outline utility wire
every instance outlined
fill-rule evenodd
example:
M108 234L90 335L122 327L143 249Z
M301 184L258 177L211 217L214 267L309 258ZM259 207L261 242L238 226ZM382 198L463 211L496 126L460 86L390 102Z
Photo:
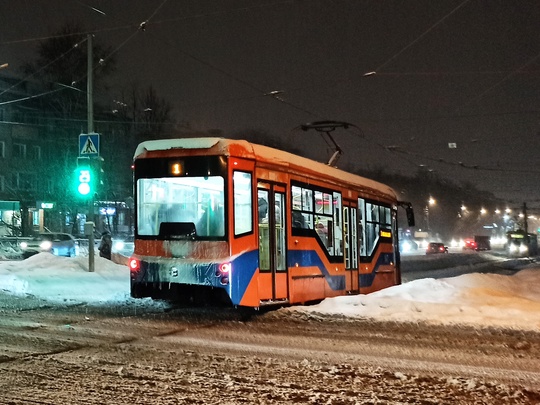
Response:
M27 76L16 83L10 87L9 87L0 93L0 96L11 90L21 84L27 81L31 78L44 70L59 60L63 58L77 48L88 39L85 38L78 42L72 47L67 51L63 53L59 56L47 64L41 67L36 71ZM14 100L6 103L0 103L0 104L7 104L12 103L18 100ZM41 94L44 95L50 93L50 92ZM24 98L25 100L29 98Z
M467 3L471 0L465 0L430 27L419 36L407 45L376 68L374 71L378 73L384 67L422 39L429 33L433 30L452 15L460 9Z

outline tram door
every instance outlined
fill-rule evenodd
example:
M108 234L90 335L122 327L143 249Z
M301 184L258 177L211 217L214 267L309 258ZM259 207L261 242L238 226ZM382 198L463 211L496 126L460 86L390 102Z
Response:
M286 256L286 240L285 215L286 211L285 198L285 188L274 184L258 182L258 223L259 245L259 294L261 301L280 300L286 300L288 295Z
M358 249L357 218L357 211L356 204L345 200L343 209L344 211L343 217L344 229L344 250L346 274L346 290L352 292L359 292Z

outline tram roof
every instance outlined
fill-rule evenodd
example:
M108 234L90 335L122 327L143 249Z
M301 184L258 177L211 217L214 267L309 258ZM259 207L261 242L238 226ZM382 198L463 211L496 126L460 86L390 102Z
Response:
M165 151L177 149L212 149L211 154L230 155L252 159L261 158L283 166L303 168L307 167L312 170L360 187L375 190L390 195L394 198L397 198L395 191L390 187L382 183L332 167L320 162L284 151L262 145L249 142L245 140L238 140L214 137L203 137L199 138L188 138L166 139L146 141L139 144L134 155L134 160L147 152L161 151Z

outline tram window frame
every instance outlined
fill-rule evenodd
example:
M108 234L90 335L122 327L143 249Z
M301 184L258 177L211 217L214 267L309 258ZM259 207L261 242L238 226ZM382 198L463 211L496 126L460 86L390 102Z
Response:
M340 192L333 190L298 183L296 184L291 184L292 218L292 224L293 230L308 229L315 235L330 257L343 257L343 232L341 224L342 197Z
M253 175L251 172L238 170L233 170L233 198L234 236L236 237L245 235L253 232ZM241 198L240 191L247 192L247 197ZM241 173L242 178L238 177ZM246 181L247 176L249 179Z
M358 202L358 220L360 232L359 233L359 251L361 257L371 257L374 253L381 236L380 235L382 229L392 229L392 210L390 205L365 199L366 198L359 197Z

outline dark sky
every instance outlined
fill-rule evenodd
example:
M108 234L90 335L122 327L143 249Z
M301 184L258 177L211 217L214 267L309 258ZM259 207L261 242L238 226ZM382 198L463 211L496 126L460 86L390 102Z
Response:
M69 20L79 21L96 34L96 40L111 46L119 67L112 84L123 87L131 82L154 85L159 95L174 104L176 118L197 130L221 129L224 134L254 128L293 142L310 157L325 161L329 155L326 143L318 133L294 130L298 125L319 120L347 121L362 130L337 130L332 134L345 152L339 166L355 165L413 174L422 167L457 182L468 181L515 204L526 202L540 206L540 0L527 0L158 0L154 1L112 0L0 0L0 64L9 62L11 70L35 55L38 38L45 38ZM280 90L279 99L264 94ZM112 103L113 93L99 95ZM145 20L146 31L136 29Z

